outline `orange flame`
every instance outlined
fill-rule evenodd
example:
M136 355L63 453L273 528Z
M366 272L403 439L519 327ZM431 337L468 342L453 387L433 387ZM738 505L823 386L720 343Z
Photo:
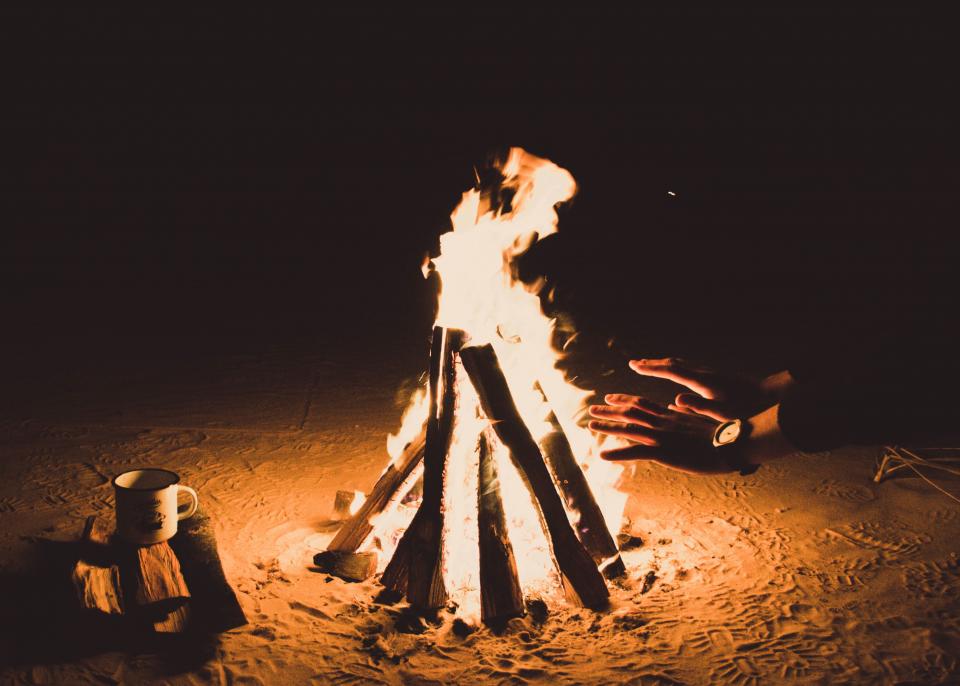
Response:
M614 488L623 467L598 458L602 440L580 424L590 391L575 387L556 366L562 354L553 347L555 321L543 315L539 295L513 276L512 264L536 242L558 230L557 205L573 198L577 185L568 170L514 147L499 168L503 178L499 191L513 193L508 208L494 204L492 195L475 188L466 192L451 216L452 230L440 236L440 254L431 260L442 281L436 325L466 330L472 345L491 343L495 350L521 416L537 441L551 431L550 414L554 413L582 467L611 532L618 532L627 496ZM477 504L475 495L477 491L477 437L486 425L475 392L461 368L457 378L458 408L446 477L444 565L449 594L464 615L479 615L479 573L477 559ZM519 579L526 593L553 594L559 590L559 582L534 503L510 459L507 449L497 441L493 446L508 527L517 562ZM415 393L398 433L390 438L389 451L393 458L420 429L427 414L427 400L422 390ZM398 498L374 522L376 535L389 559L385 541L395 541L412 516L412 508L403 506ZM568 506L571 523L578 515Z

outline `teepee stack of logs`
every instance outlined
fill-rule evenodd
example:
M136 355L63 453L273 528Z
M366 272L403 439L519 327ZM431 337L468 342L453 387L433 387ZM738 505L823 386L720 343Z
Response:
M491 625L524 613L524 601L499 489L496 466L489 446L494 439L505 445L535 504L568 599L595 610L607 606L609 594L604 577L612 578L625 572L618 549L583 473L559 424L551 417L554 430L537 443L520 416L492 345L471 346L465 332L437 327L433 331L429 378L429 414L422 432L406 446L401 456L384 472L360 508L347 519L325 552L317 555L318 560L337 558L343 565L369 569L369 562L355 555L372 532L371 518L380 513L422 460L424 467L421 502L414 518L404 532L380 580L385 588L407 599L415 610L428 611L444 607L448 600L443 571L442 549L444 524L445 469L449 456L456 407L457 373L465 373L477 393L488 427L477 437L479 457L478 530L482 620ZM572 525L563 501L578 518Z

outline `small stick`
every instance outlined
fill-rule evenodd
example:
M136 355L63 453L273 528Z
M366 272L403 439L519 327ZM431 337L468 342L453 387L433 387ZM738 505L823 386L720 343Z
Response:
M373 530L370 520L373 516L383 511L390 501L392 497L423 458L426 438L426 427L406 447L400 456L381 476L366 499L356 513L345 522L328 546L329 551L356 552Z

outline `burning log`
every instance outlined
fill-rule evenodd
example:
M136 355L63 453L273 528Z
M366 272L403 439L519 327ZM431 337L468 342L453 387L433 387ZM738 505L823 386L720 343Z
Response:
M486 434L481 434L480 441L478 516L479 534L479 554L481 597L481 620L487 624L494 624L523 614L523 597L518 578L515 558L507 529L494 457Z
M479 396L482 408L501 441L509 448L512 458L539 508L545 530L550 541L554 558L564 579L583 605L597 610L608 605L609 593L593 559L577 537L567 518L563 503L558 494L539 447L521 418L502 372L495 352L490 345L464 348L460 353L464 366Z
M413 520L401 538L393 557L381 577L381 583L389 590L400 593L405 592L409 603L419 609L438 609L446 603L447 597L443 576L441 554L443 523L443 508L444 470L451 442L456 402L456 355L462 344L464 333L458 330L435 327L432 341L429 382L429 412L426 427L426 442L424 452L423 494L421 504Z
M409 443L395 463L390 465L376 483L373 489L356 513L346 521L328 546L329 551L356 552L373 530L370 519L384 510L392 497L414 470L423 458L426 439L426 426L420 434Z
M619 550L612 536L587 480L575 458L568 440L552 414L550 418L555 430L542 439L540 445L554 475L561 494L568 505L579 514L575 527L580 540L597 565L611 559L603 569L604 576L611 579L627 572L619 554Z

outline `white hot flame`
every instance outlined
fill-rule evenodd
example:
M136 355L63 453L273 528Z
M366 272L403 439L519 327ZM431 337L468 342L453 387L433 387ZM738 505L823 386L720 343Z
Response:
M548 419L552 412L565 433L602 510L610 532L618 533L627 496L614 488L623 467L599 459L601 439L580 424L590 391L575 387L556 366L562 354L553 347L555 322L543 314L539 295L514 277L513 262L537 241L557 231L557 206L573 198L577 185L568 170L514 147L499 169L503 177L498 197L513 193L508 206L494 205L491 194L475 189L467 191L451 216L452 230L440 236L440 254L432 260L441 282L436 325L465 330L471 345L493 345L519 411L535 439L541 439L553 429ZM446 478L444 565L448 591L466 615L478 613L477 522L477 436L485 425L474 390L460 367L457 379L458 407ZM504 446L496 442L493 447L511 542L515 552L520 580L526 592L543 594L557 591L558 580L534 505ZM393 459L421 428L427 413L427 399L422 390L415 394L398 433L390 438L390 453ZM398 530L409 523L410 510L394 503L375 522L375 534L382 540L396 540ZM572 521L578 514L568 511Z

